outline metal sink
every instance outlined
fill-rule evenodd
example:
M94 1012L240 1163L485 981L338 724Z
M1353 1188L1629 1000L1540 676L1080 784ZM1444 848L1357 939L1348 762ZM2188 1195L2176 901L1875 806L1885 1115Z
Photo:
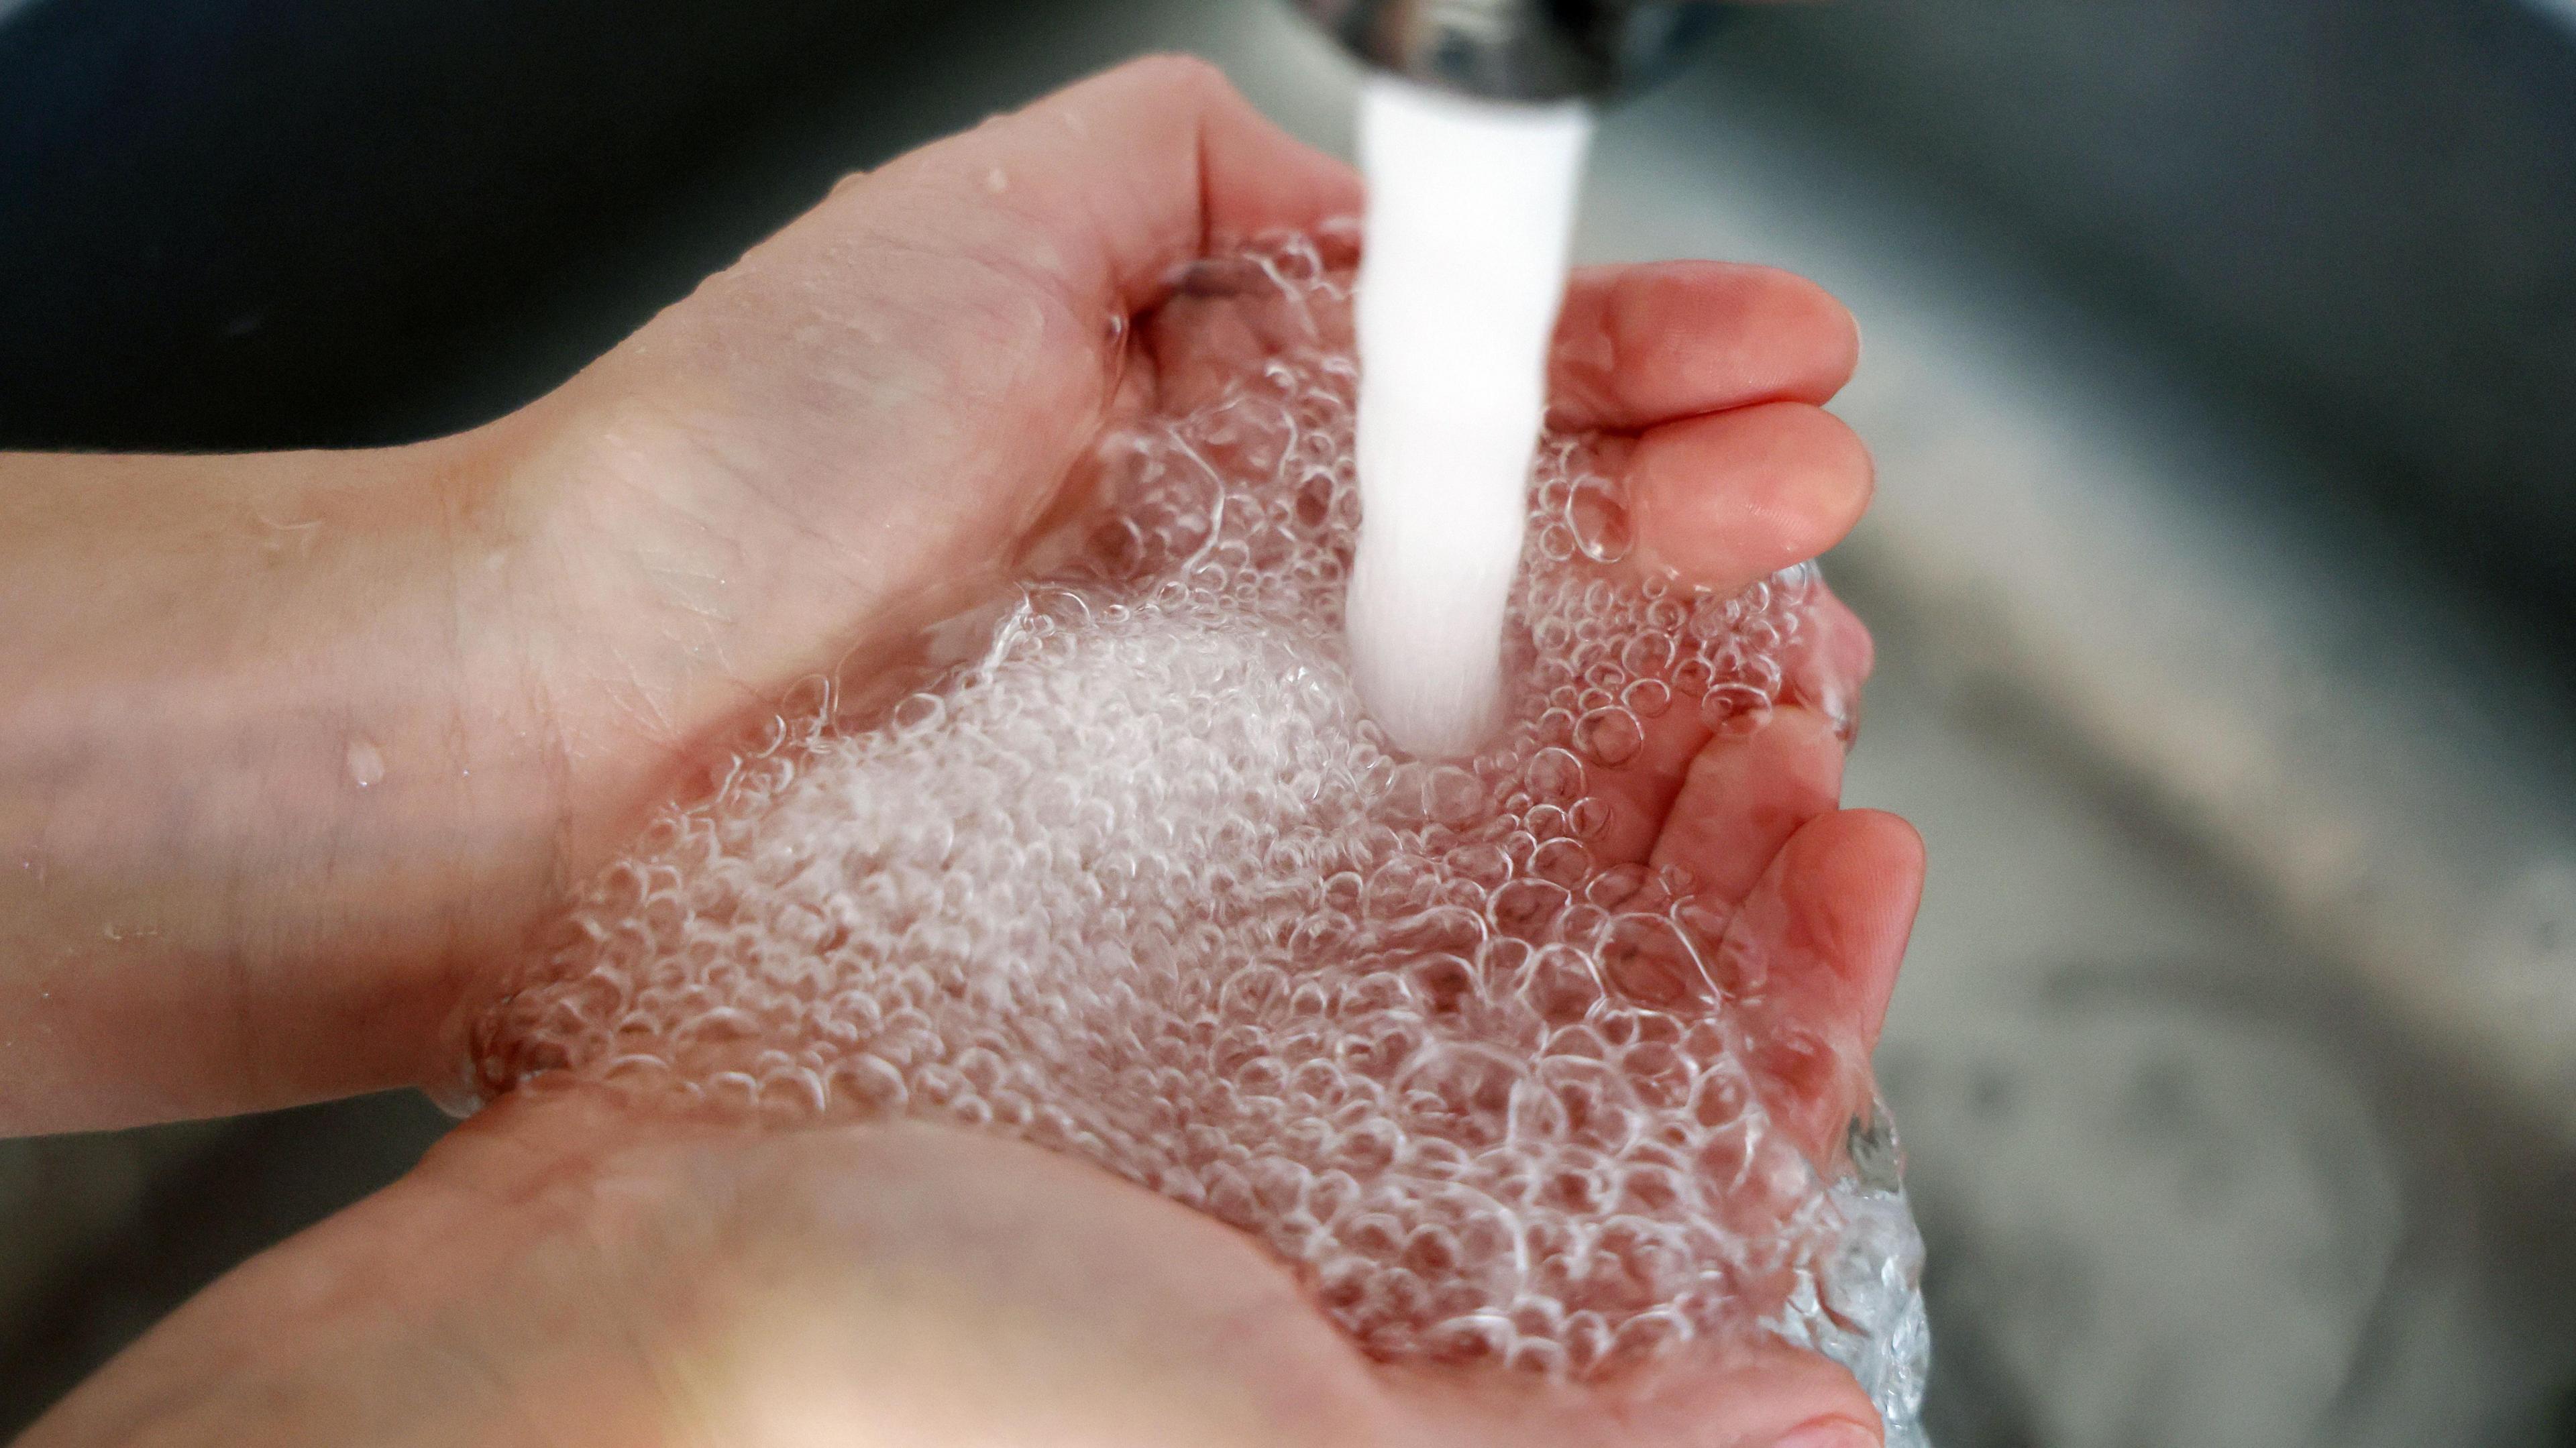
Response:
M2400 338L2334 352L2314 310L2233 307L2293 278L2208 249L2224 227L2167 235L2145 202L2071 254L2061 187L1970 184L1948 156L2012 180L2018 144L2083 178L2081 137L2012 127L2007 101L1941 94L1977 74L1903 6L1858 4L1852 14L1750 19L1701 66L1604 125L1580 249L1595 259L1704 254L1779 262L1820 277L1854 305L1868 338L1862 378L1839 406L1878 450L1880 506L1828 569L1881 635L1883 666L1851 777L1852 800L1904 811L1930 838L1933 884L1881 1058L1931 1245L1937 1441L1968 1445L2576 1445L2576 729L2543 544L2576 506L2532 482L2576 449L2571 417L2520 417L2477 492L2407 487L2434 474L2388 461L2476 434L2476 397L2398 403ZM1281 8L1204 0L893 5L838 81L648 199L488 364L410 380L342 430L452 424L540 386L852 169L1145 47L1207 53L1292 129L1347 149L1350 78ZM378 1102L272 1123L230 1169L253 1178L293 1157L299 1130L419 1144L423 1118ZM2128 60L2069 46L2063 6L1957 6L1976 23L2056 35L2032 86L2110 85ZM2498 386L2576 359L2576 340L2544 313L2503 330L2531 359ZM1953 63L1908 75L1893 35ZM1959 124L1912 143L1900 121L1956 114ZM2255 6L2276 43L2299 4ZM85 1277L68 1271L41 1301L77 1302ZM2545 186L2519 225L2557 224ZM71 1262L136 1252L111 1236ZM2060 105L2065 127L2112 110Z

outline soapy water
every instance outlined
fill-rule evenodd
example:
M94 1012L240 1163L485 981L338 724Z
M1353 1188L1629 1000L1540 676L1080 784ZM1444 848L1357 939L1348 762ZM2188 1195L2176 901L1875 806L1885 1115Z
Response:
M1369 1354L1390 1361L1483 1362L1592 1381L1696 1343L1759 1335L1815 1348L1852 1368L1902 1443L1913 1442L1928 1345L1916 1276L1921 1256L1883 1115L1871 1108L1819 1162L1766 1109L1762 968L1675 872L1595 858L1611 808L1598 787L1669 710L1736 728L1782 699L1815 582L1798 568L1730 597L1625 580L1606 567L1627 548L1618 485L1589 471L1574 439L1542 446L1505 649L1512 723L1472 758L1428 761L1393 749L1352 685L1341 608L1361 510L1352 461L1355 367L1333 324L1349 291L1304 239L1254 251L1238 269L1303 328L1205 404L1119 437L1065 563L1020 588L956 668L872 719L798 710L704 802L667 811L636 851L587 888L558 941L476 1027L476 1072L488 1094L554 1072L791 1119L915 1118L1001 1133L1083 1158L1260 1238Z

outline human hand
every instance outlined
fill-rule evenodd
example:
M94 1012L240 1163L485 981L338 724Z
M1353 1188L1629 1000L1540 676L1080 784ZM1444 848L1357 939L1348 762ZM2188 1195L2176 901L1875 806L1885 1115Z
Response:
M361 1443L393 1435L443 1442L1005 1443L1652 1444L1869 1444L1872 1408L1848 1377L1823 1359L1751 1337L1717 1338L1589 1387L1554 1386L1529 1374L1372 1365L1256 1241L1079 1162L978 1133L897 1123L778 1129L654 1116L600 1090L537 1085L501 1099L400 1185L244 1268L172 1319L39 1426L30 1448L117 1441ZM1832 737L1824 720L1787 716L1715 749L1687 789L1710 808L1695 836L1666 831L1657 853L1723 892L1760 872L1735 917L1741 946L1790 984L1756 1034L1817 1034L1864 1049L1901 945L1912 857L1900 832L1851 815L1800 828L1815 781L1770 790L1761 739L1789 740L1767 763L1819 759L1794 741ZM1820 1160L1832 1146L1800 1122L1839 1121L1854 1101L1822 1082L1753 1062L1775 1116ZM1785 828L1794 843L1765 861L1759 838Z
M1101 440L1211 401L1317 320L1233 255L1241 239L1284 231L1327 233L1354 203L1349 173L1273 131L1203 66L1150 61L1107 76L858 180L655 327L702 340L677 346L648 328L635 353L678 361L672 378L602 367L617 416L640 415L623 460L662 492L620 473L608 491L626 502L604 537L652 537L670 493L685 537L726 556L636 570L631 556L667 561L682 543L623 546L581 566L617 604L594 607L574 638L625 671L592 662L587 707L633 700L644 676L667 682L615 726L692 716L670 701L693 689L717 693L719 721L820 672L860 691L882 682L925 627L1024 572L1017 560L1050 523L1082 506ZM1858 344L1847 313L1812 285L1766 268L1683 263L1594 269L1573 278L1551 367L1552 424L1623 485L1637 546L1608 572L1630 584L1656 576L1726 595L1832 544L1867 503L1867 452L1821 405L1849 378ZM1617 815L1593 853L1602 865L1693 862L1708 895L1737 904L1796 828L1829 811L1870 643L1848 610L1822 596L1774 728L1715 741L1690 707L1653 720L1637 757L1603 775ZM966 431L954 381L881 391L886 367L948 357L952 317L1032 316L1026 341L979 334L972 352L1039 359L1018 368L1061 385L1002 387ZM1099 212L1103 192L1135 178L1085 168L1095 154L1158 156L1168 137L1194 135L1196 214L1161 226L1135 224L1186 192L1145 190ZM928 334L850 389L815 389L811 377L846 377L854 347L846 330L811 315L822 297L878 338ZM947 240L895 246L895 282L859 268L847 240L880 213ZM802 610L796 624L752 629L669 580L702 584L732 573L765 610ZM688 411L672 399L706 391L705 357L722 352L743 411ZM1901 823L1859 815L1826 823L1882 857L1912 845ZM913 474L971 480L923 519ZM831 648L754 669L749 654L821 637ZM845 580L833 570L864 544L888 551L877 572ZM749 506L734 452L764 457L762 506ZM596 752L630 759L670 743L650 738ZM1914 868L1897 868L1885 893L1910 904ZM840 598L872 587L897 602L852 608ZM1042 286L1032 283L1023 253L1049 259ZM1325 339L1346 338L1347 317L1325 316ZM870 509L901 525L868 532ZM665 669L634 667L659 649ZM1670 814L1677 842L1658 846ZM597 478L573 471L585 497Z
M1126 70L845 185L830 201L551 397L480 432L407 453L439 478L435 522L388 538L441 537L445 566L429 570L458 621L493 628L509 647L461 650L453 679L460 754L520 789L508 859L432 880L364 922L371 948L354 961L317 946L295 900L252 902L295 924L231 981L258 1024L213 1056L235 1073L213 1091L181 1074L154 1101L211 1110L428 1078L461 1056L460 1023L499 959L742 719L817 671L862 681L901 658L913 634L1010 575L1017 550L1075 493L1094 442L1167 387L1185 387L1202 343L1176 314L1136 328L1174 270L1245 234L1307 227L1353 208L1349 176L1269 130L1201 67L1158 61ZM1811 286L1755 269L1680 265L1588 273L1570 294L1555 374L1559 424L1587 432L1630 481L1643 565L1725 589L1822 550L1856 517L1867 491L1867 458L1818 405L1849 373L1849 321ZM1736 920L1806 967L1779 1000L1805 1030L1865 1046L1886 999L1921 873L1912 834L1885 816L1837 812L1841 709L1868 665L1866 636L1832 604L1798 696L1759 733L1710 740L1679 712L1619 778L1621 849L1687 865L1705 889L1747 901ZM491 1157L464 1145L385 1198L250 1269L251 1283L307 1281L386 1261L440 1260L443 1216ZM766 1153L877 1151L923 1139L909 1129L858 1128L652 1154L679 1127L637 1126L629 1181L682 1176L676 1201L762 1161L747 1195L799 1189ZM1756 1442L1810 1416L1868 1422L1839 1371L1802 1359L1759 1376L1798 1387L1771 1418L1675 1415L1669 1439ZM153 1381L278 1304L228 1287L191 1309L101 1384ZM1471 1416L1520 1402L1527 1386L1463 1387L1361 1366L1312 1313L1281 1310L1275 1330L1324 1336L1323 1361L1394 1400L1421 1390ZM1824 1144L1851 1109L1850 1081L1776 1075L1782 1115ZM531 1125L535 1108L469 1130L537 1172L582 1173L581 1156ZM1661 1384L1681 1402L1722 1383L1726 1403L1775 1403L1724 1363ZM1176 1209L1097 1177L1105 1217L1159 1225ZM556 1401L595 1402L539 1354L510 1375ZM646 1394L597 1393L594 1418L660 1411ZM161 1009L178 1020L209 993L183 972ZM935 1136L962 1159L1025 1161L990 1143ZM533 1225L580 1234L599 1227L579 1203ZM418 765L386 730L378 783ZM953 1213L995 1189L970 1165ZM304 1382L297 1348L279 1347L277 1382ZM1150 1292L1155 1323L1204 1323ZM360 756L338 739L328 757L336 783ZM483 815L466 810L462 841L485 841ZM609 1340L571 1332L573 1360ZM508 1308L462 1294L456 1312ZM581 1135L630 1128L594 1115ZM436 1394L435 1374L399 1380Z
M1838 1366L1795 1348L1745 1341L1592 1388L1515 1375L1394 1367L1366 1362L1251 1238L1083 1164L1001 1139L908 1124L771 1130L645 1115L601 1090L577 1088L515 1096L462 1126L396 1185L234 1271L145 1336L32 1428L17 1448L258 1443L284 1448L403 1443L580 1448L723 1443L731 1448L948 1448L952 1445L1394 1448L1614 1445L1623 1448L1863 1448L1877 1441L1875 1410Z
M1176 270L1256 233L1309 228L1357 209L1356 178L1267 125L1203 63L1149 60L845 182L828 200L550 396L470 434L371 453L162 458L0 456L0 570L15 642L0 673L0 951L0 1130L91 1128L273 1106L448 1076L481 988L594 868L794 681L828 672L863 690L927 625L1011 574L1018 548L1077 493L1096 441L1191 371L1177 328L1127 325L1160 304ZM1554 379L1561 424L1599 431L1636 481L1643 559L1722 589L1823 550L1855 519L1869 491L1867 455L1819 405L1847 378L1857 347L1847 314L1811 285L1759 268L1684 263L1579 273L1568 297ZM1834 610L1857 659L1866 641Z

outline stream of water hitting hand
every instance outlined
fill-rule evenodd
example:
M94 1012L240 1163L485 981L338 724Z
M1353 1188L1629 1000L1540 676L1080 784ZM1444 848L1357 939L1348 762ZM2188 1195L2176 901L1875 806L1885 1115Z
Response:
M1347 603L1351 658L1363 699L1397 745L1424 756L1465 755L1490 736L1503 717L1501 642L1514 568L1521 555L1527 481L1544 414L1546 357L1564 287L1571 226L1593 116L1581 102L1534 105L1472 101L1380 75L1363 92L1359 150L1370 193L1356 319L1362 368L1356 446L1363 521Z

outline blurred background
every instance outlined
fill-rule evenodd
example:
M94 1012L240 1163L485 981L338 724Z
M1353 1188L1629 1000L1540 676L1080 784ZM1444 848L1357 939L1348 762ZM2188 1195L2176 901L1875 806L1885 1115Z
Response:
M2576 566L2576 3L2533 0L1849 0L1738 16L1683 75L1607 120L1580 244L1591 259L1716 254L1800 268L1850 300L1868 338L1862 378L1840 406L1880 454L1881 506L1828 568L1880 634L1884 667L1852 774L1852 800L1907 812L1931 839L1933 886L1881 1061L1931 1245L1937 1440L1969 1446L2576 1445ZM1198 50L1292 129L1347 150L1353 77L1335 53L1265 0L0 0L0 447L206 450L394 443L473 425L539 395L855 170L1141 49ZM389 1096L251 1119L0 1145L0 1438L222 1269L399 1174L448 1123L416 1097Z

